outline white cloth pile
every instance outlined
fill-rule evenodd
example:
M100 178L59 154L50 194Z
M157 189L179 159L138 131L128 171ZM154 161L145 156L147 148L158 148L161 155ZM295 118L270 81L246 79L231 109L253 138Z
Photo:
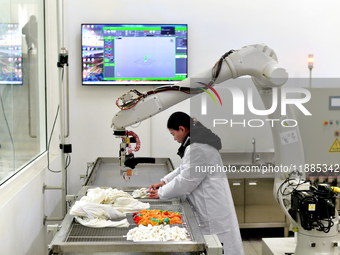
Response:
M114 204L117 199L118 198L123 197L127 197L132 199L132 196L125 192L121 190L110 188L104 189L97 187L98 188L88 189L87 194L81 198L81 201L93 202L97 203L108 204Z
M111 221L117 219L126 217L126 213L123 213L115 209L110 205L100 204L92 202L80 201L76 201L70 211L70 215L75 216L76 220L81 224L88 227L102 228L103 227L128 227L129 225L126 218L120 221Z
M129 225L127 218L119 221L111 221L117 219L126 217L126 213L133 213L150 207L149 203L143 203L135 199L127 193L121 190L109 188L107 189L96 188L92 189L89 189L86 196L84 196L74 204L70 211L70 215L74 216L79 223L85 226L98 228L105 227L128 227Z
M141 189L137 189L132 192L132 197L135 198L139 198L144 199L148 197L148 193L146 191L149 189L147 188L139 188Z
M153 226L149 224L148 226L140 225L139 226L132 229L127 233L127 240L140 241L184 241L188 240L187 235L187 231L185 228L177 227L179 226L174 226L170 227L170 225L159 225Z
M81 201L76 201L71 210L70 213L73 216L88 217L86 218L92 219L96 218L103 219L115 219L122 218L126 217L126 213L123 213L115 209L110 205L106 204L100 204L93 202L88 202L80 200Z

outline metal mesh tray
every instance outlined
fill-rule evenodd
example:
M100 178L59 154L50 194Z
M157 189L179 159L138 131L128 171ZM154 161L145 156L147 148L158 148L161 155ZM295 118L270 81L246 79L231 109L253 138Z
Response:
M49 246L49 254L92 254L100 252L120 252L128 254L136 251L145 253L156 252L169 254L175 252L196 252L205 250L205 241L197 223L191 207L187 200L176 199L168 200L140 199L140 201L150 203L150 209L156 209L172 211L178 211L182 217L182 224L174 224L170 226L178 226L186 228L188 235L188 241L162 242L149 241L143 242L135 242L126 239L127 232L131 229L137 226L132 218L132 214L127 214L127 219L130 224L129 228L91 228L83 226L76 222L73 217L67 214L61 225L61 229L56 235ZM85 195L88 189L93 187L86 186L78 193L77 198L78 199ZM127 189L123 191L129 192L134 188Z
M127 214L127 218L130 225L128 228L116 228L112 227L108 228L98 228L100 229L86 227L74 222L71 230L66 242L117 242L115 241L124 242L133 242L127 240L126 237L128 231L138 226L133 222L132 214ZM187 225L187 221L185 216L184 211L178 199L168 200L164 201L151 199L139 199L139 201L150 204L150 209L155 209L173 211L173 212L177 211L181 214L182 218L182 224L174 224L170 226L177 226L185 228L187 231L187 239L191 241L193 240L189 227Z

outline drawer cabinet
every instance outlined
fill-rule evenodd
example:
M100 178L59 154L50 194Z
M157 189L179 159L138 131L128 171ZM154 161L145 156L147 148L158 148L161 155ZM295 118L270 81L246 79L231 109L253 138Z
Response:
M239 224L241 228L258 227L285 227L286 223L285 214L275 200L273 193L274 178L239 178L237 179L229 178L229 183L234 203Z
M244 185L245 179L229 179L230 190L231 190L232 195L235 208L239 224L240 223L244 223L245 213L245 190Z

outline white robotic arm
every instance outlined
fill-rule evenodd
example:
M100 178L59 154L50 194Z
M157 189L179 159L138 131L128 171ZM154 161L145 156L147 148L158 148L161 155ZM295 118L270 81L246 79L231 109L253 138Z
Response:
M230 79L246 75L250 75L259 89L264 88L270 88L283 85L288 80L288 75L285 69L278 64L275 52L264 44L245 46L241 50L227 52L219 59L213 68L192 76L173 86L163 86L147 92L141 93L135 90L131 90L119 98L116 103L121 110L112 119L112 126L114 130L114 136L122 138L119 155L121 171L122 174L133 175L130 170L125 170L126 167L134 168L136 160L131 152L130 136L133 140L138 136L131 136L125 129L126 127L142 121L184 100L203 92L202 88L208 88L213 89L212 86ZM197 81L210 80L207 85ZM134 151L138 151L139 147L138 141L136 141L137 145ZM263 100L268 101L268 99Z
M197 79L211 79L210 86L226 81L232 78L237 78L241 76L248 75L252 76L256 81L258 85L265 87L275 87L283 85L288 80L288 75L285 69L278 64L275 52L270 48L262 44L243 47L241 50L227 52L216 64L214 69L220 68L220 71L216 77L212 77L212 70L210 69L198 74L192 76L179 83L174 86L164 86L140 95L136 94L135 91L130 91L121 97L120 99L124 105L128 105L127 110L123 109L115 115L112 121L112 126L114 130L124 130L126 127L144 120L176 104L203 91L201 90L195 91L196 87L204 86L190 81Z
M213 90L212 86L228 80L232 78L234 79L246 75L250 75L259 92L266 107L271 105L272 97L268 95L272 88L281 86L288 80L288 75L285 69L278 64L275 52L270 48L263 44L257 44L244 47L239 50L227 52L217 61L213 68L192 76L175 85L159 87L153 90L142 93L135 90L131 90L119 98L116 103L121 110L112 118L112 126L114 130L114 135L122 138L119 155L121 168L127 167L134 168L135 164L131 148L130 138L135 139L136 135L130 137L129 132L125 130L126 127L142 121L184 100L203 92L202 88L209 88ZM303 156L302 144L298 149L300 153L296 154ZM196 81L209 80L208 84ZM138 151L139 147L137 140L137 145L134 151ZM283 148L288 152L291 152L290 148ZM288 153L286 159L292 160ZM276 151L281 151L281 148L275 148ZM274 144L280 142L274 139ZM281 159L275 159L280 163ZM273 134L274 138L279 135ZM267 93L261 93L262 90ZM278 133L278 130L272 131ZM122 171L123 175L126 171ZM131 171L128 172L131 176ZM281 118L276 116L277 119Z

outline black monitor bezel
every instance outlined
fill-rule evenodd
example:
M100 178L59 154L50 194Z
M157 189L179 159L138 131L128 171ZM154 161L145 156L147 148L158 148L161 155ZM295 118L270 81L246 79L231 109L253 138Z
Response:
M80 42L81 46L80 48L81 60L81 80L82 86L92 86L96 87L103 86L155 86L172 85L177 83L181 81L158 82L135 82L137 81L126 83L118 83L112 82L110 83L94 82L90 84L84 84L83 77L83 64L82 60L83 56L83 46L82 42L83 32L83 28L82 30L83 25L130 25L128 26L137 25L156 25L165 26L178 25L182 25L186 26L187 30L187 37L186 35L187 43L187 48L188 46L188 24L182 23L90 23L86 22L88 23L81 23L81 38ZM186 78L190 77L189 76L188 71L188 49L187 51L186 66L187 70L187 74Z

